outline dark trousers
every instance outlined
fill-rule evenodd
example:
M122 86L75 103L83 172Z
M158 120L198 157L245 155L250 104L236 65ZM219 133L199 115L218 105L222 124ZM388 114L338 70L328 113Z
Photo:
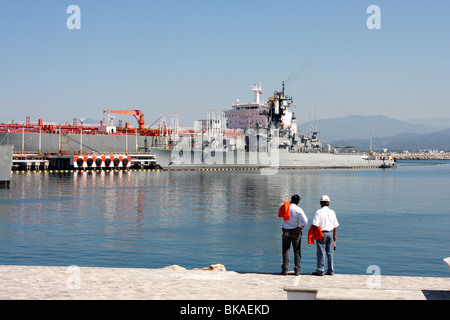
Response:
M292 243L294 255L294 260L295 264L294 271L300 272L301 250L301 241L302 231L293 229L283 229L282 238L282 251L283 263L281 267L283 271L288 271L289 265L289 259L290 247Z

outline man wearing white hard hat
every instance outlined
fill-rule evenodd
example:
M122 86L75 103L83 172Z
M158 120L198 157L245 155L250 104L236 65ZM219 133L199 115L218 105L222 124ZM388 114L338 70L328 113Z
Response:
M321 209L316 211L312 224L318 227L320 227L323 234L323 238L317 241L317 270L312 275L324 276L325 266L325 255L326 255L328 264L327 267L327 275L333 275L334 273L333 255L334 247L334 243L336 240L336 230L339 225L335 212L329 208L330 199L327 195L323 195L320 200Z

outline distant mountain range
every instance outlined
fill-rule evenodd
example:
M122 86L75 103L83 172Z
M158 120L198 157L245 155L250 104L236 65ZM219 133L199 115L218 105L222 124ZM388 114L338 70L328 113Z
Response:
M450 151L450 119L441 118L421 121L417 120L402 121L382 116L362 116L356 115L342 118L326 119L303 123L299 127L303 134L307 134L315 128L320 132L319 136L324 143L328 143L334 146L354 146L356 150L369 150L370 144L370 137L372 134L372 149L381 151L385 148L391 151L401 151L405 150L414 151L428 149Z
M377 151L381 151L386 148L390 151L403 151L407 150L409 151L434 150L450 151L450 128L436 132L425 134L403 133L390 137L379 138L373 137L372 142L372 150ZM369 150L370 143L368 138L364 140L350 139L344 139L342 140L336 140L330 143L334 146L353 146L355 150Z

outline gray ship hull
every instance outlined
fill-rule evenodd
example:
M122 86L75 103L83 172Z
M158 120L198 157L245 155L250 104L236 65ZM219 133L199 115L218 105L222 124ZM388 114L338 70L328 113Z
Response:
M93 135L85 134L60 134L49 133L13 132L0 132L0 144L14 145L14 152L37 153L40 151L43 153L59 153L59 151L70 154L79 153L92 153L94 152L101 153L138 152L162 144L162 138L153 136L127 135L111 135L97 134Z
M292 153L282 148L273 154L245 152L229 152L215 151L212 155L210 152L194 151L186 151L152 148L149 150L155 157L158 163L162 168L170 170L220 168L232 168L281 169L293 169L348 168L346 169L369 168L394 167L395 163L393 159L384 159L377 157L366 157L360 154L307 153Z
M0 187L8 187L10 184L11 172L12 160L13 150L13 146L11 145L4 145L0 146Z

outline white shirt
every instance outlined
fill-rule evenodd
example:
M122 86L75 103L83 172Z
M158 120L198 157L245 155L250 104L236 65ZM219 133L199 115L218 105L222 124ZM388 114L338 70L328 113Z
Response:
M303 210L295 204L291 202L290 207L290 220L284 221L282 227L282 228L287 229L294 229L300 226L304 228L307 224L308 220Z
M312 224L316 226L319 226L322 230L323 231L330 231L339 226L338 220L337 220L335 212L327 206L324 206L324 207L316 211Z

